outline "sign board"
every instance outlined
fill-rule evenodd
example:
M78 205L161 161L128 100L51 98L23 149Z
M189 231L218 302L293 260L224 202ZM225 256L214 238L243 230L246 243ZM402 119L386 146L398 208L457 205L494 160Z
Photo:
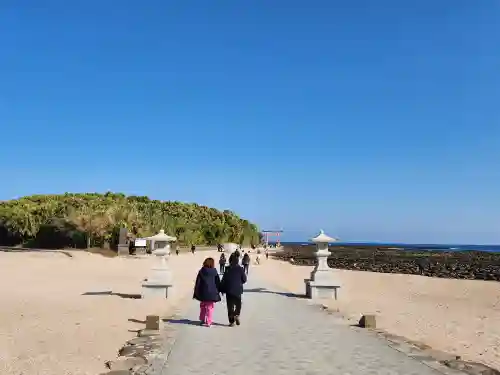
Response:
M148 242L144 239L136 239L134 243L135 247L146 247L146 242Z

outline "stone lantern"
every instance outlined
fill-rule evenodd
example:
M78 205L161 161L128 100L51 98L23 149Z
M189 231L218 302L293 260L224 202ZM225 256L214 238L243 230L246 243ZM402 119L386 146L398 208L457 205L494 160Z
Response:
M306 293L307 298L315 299L318 298L333 298L337 299L337 291L340 287L339 283L334 280L333 270L328 266L327 261L329 255L331 255L328 248L329 243L337 241L337 240L328 236L321 230L317 236L310 240L317 245L317 250L314 254L317 260L314 270L311 272L310 279L305 279Z
M229 259L229 257L232 253L238 249L238 245L235 243L224 243L223 245L224 253L226 254L226 258Z
M150 277L143 282L142 287L142 298L156 297L167 298L168 296L168 290L172 285L172 276L168 264L168 260L171 251L170 244L178 239L176 238L165 234L164 230L160 230L159 234L149 237L144 238L150 241L152 253L157 259L155 261L156 264L152 267Z

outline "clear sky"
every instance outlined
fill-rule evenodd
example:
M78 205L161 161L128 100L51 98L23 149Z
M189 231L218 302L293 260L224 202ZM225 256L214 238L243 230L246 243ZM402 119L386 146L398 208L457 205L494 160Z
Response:
M114 191L166 200L191 201L234 211L265 229L284 228L287 240L304 240L322 227L329 234L345 240L453 243L500 243L500 2L496 0L403 1L399 0L317 1L292 0L132 1L5 0L0 2L0 200L38 193Z

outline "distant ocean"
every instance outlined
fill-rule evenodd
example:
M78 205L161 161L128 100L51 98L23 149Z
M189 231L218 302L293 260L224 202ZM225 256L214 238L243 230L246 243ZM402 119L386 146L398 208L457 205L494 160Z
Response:
M457 244L453 245L449 244L416 244L394 243L363 242L335 242L334 246L371 246L392 247L405 250L423 250L446 251L469 251L473 250L477 251L494 252L500 252L500 245L471 245ZM312 245L312 242L281 242L282 245L288 245L292 246L303 245ZM269 242L274 244L276 242Z

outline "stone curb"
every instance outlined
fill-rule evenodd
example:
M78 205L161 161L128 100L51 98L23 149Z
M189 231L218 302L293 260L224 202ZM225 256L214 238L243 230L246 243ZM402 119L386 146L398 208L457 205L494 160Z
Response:
M350 325L352 329L360 330L368 334L373 334L386 341L391 348L403 353L412 358L423 363L428 366L445 375L500 375L500 371L480 363L461 360L461 357L433 349L429 346L403 337L394 335L379 329L362 328L352 323L352 319L345 315L338 309L332 309L320 300L305 299L306 303L310 306L315 308L319 308L336 319L338 324ZM274 287L284 292L285 290L274 284ZM303 297L297 295L297 299L304 299Z
M359 330L368 333L374 334L388 342L388 345L395 350L403 353L410 357L423 363L441 373L445 375L500 375L500 371L480 363L462 360L460 356L453 355L445 352L433 349L429 346L420 342L414 341L401 336L394 335L379 329L374 329L362 328L355 325L351 324L352 329ZM333 310L323 303L316 303L316 305L329 314L333 315L345 324L349 324L349 318L341 314L339 310ZM314 305L314 303L309 304Z
M307 300L307 304L313 308L319 308L335 318L338 324L350 324L352 329L358 330L366 334L375 336L387 342L388 346L412 358L445 375L500 375L500 371L480 363L465 361L458 356L433 349L427 345L377 329L361 328L354 324L338 310L332 310L325 304L311 300ZM119 350L118 360L106 362L106 366L111 370L100 375L147 375L160 374L167 362L176 340L178 331L180 327L176 325L165 324L160 331L151 331L143 330L139 331L137 337L130 340ZM183 302L169 318L174 319L181 318L184 306Z
M128 340L124 346L118 350L118 359L111 361L107 361L105 365L109 371L99 374L102 375L148 375L161 373L161 369L165 366L176 339L179 328L178 325L163 324L163 328L157 331L145 330L145 329L138 331L137 337ZM174 313L166 317L161 320L181 318L182 311L182 307L177 307Z

